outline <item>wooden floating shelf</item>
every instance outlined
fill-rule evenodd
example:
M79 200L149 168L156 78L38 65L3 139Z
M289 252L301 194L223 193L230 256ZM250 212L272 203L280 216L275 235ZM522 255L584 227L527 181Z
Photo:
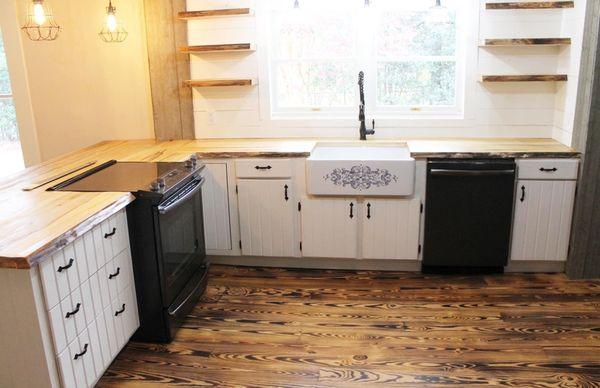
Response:
M245 16L253 14L253 10L249 8L229 8L227 9L204 10L196 11L189 11L179 12L178 17L183 20L199 19L213 17Z
M206 45L187 46L180 48L180 51L184 53L195 53L197 54L202 53L221 52L244 51L256 51L256 45L249 43L237 43L235 44L228 44Z
M213 79L211 80L192 80L184 81L186 85L193 87L221 87L244 86L253 86L258 84L257 80L253 79Z
M558 74L554 75L481 75L481 82L546 82L567 81L569 77L565 74Z
M518 46L534 46L538 45L543 46L548 46L571 45L571 38L517 38L515 39L485 39L485 43L480 47L495 47Z
M522 9L551 9L570 8L574 8L574 1L542 1L538 2L494 2L486 3L486 9L493 10Z

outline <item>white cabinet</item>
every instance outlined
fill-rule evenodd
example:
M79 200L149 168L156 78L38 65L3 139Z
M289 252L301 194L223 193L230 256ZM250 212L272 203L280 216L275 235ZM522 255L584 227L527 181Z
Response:
M420 208L421 203L419 199L365 199L359 202L356 198L303 198L301 207L302 227L302 252L304 257L385 259L398 259L417 260L419 252Z
M24 382L29 376L18 376L19 373L33 373L35 381L44 380L39 384L8 384L12 386L36 386L89 387L94 385L139 326L139 321L128 234L126 211L121 210L82 236L76 238L73 242L42 260L39 266L28 271L0 270L0 292L16 294L12 288L23 294L18 305L0 305L0 312L5 316L16 316L19 320L7 321L11 326L4 325L1 333L23 331L20 335L36 346L26 353L28 358L36 357L36 371L10 372ZM7 360L12 358L19 341L0 348L0 358ZM15 275L23 276L17 284L2 284L1 280ZM6 376L5 369L14 371L17 364L6 366L7 362L0 366L0 376ZM35 311L35 316L25 316L24 311ZM21 329L25 322L30 326L27 331ZM54 357L56 362L49 361L46 357Z
M572 180L555 181L551 180L518 180L512 237L511 260L516 261L534 260L539 261L564 261L567 257L573 207L576 185L576 181Z
M229 204L228 175L228 167L226 163L207 163L202 174L205 180L202 188L205 241L207 250L232 250Z
M297 203L294 199L291 179L238 179L238 199L242 255L261 256L290 257L295 256L298 244L295 225L295 211Z
M358 252L358 207L356 199L341 198L329 199L315 199L303 198L301 202L302 232L302 252L305 257L357 258Z
M420 199L407 200L387 199L365 199L362 212L363 233L362 240L363 252L362 257L366 259L418 259L418 254L420 218Z

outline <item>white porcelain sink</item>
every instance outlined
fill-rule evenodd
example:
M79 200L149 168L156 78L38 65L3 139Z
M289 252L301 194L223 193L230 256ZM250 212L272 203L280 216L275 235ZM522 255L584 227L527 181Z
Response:
M415 160L411 158L409 149L405 143L372 143L366 142L355 142L339 143L329 142L317 143L310 156L307 160L307 189L309 194L317 195L387 196L405 196L412 195L414 191L415 169Z

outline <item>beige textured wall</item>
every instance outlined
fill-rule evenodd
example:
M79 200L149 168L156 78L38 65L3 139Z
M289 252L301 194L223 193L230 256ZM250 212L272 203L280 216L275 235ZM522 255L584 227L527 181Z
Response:
M23 49L33 110L42 160L108 139L129 139L154 138L149 75L142 0L112 0L117 9L117 15L130 34L124 43L107 44L98 37L108 0L47 0L62 30L58 40L50 42L33 42L23 38ZM21 25L25 19L28 0L16 0Z

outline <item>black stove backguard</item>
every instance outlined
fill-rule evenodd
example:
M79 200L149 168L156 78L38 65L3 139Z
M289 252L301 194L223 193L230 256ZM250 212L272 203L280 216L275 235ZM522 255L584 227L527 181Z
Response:
M201 192L202 178L194 178L175 193L166 198L140 195L127 209L135 279L140 317L140 327L133 337L134 340L149 342L170 342L181 323L197 302L206 288L208 268L205 262L205 249Z

